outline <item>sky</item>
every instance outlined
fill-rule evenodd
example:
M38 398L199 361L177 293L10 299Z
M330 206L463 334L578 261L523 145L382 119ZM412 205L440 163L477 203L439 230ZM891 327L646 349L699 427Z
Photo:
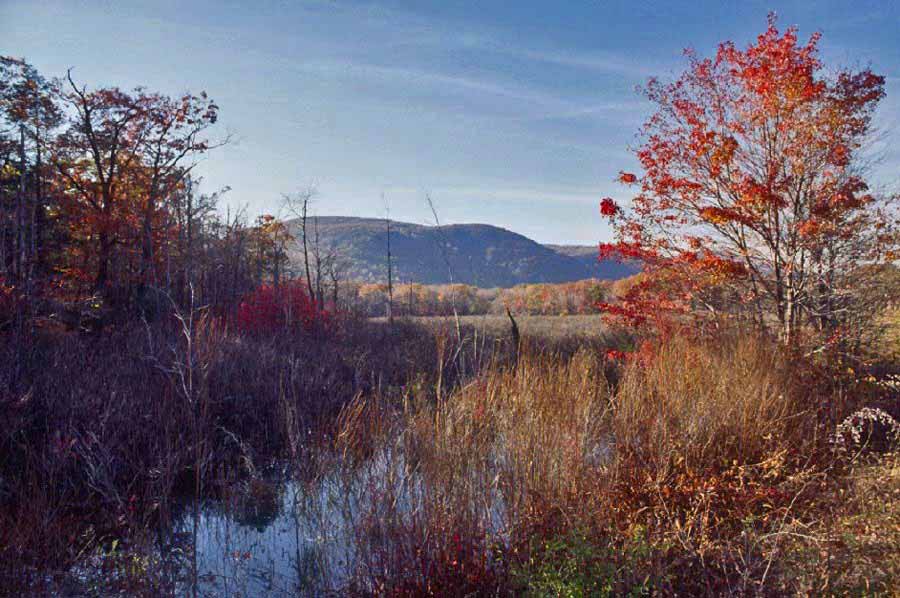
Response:
M781 25L798 25L801 38L820 30L822 55L828 66L870 67L887 78L887 96L875 120L883 135L873 150L883 158L873 175L875 184L897 189L900 163L900 2L769 2L718 0L705 2L577 1L462 2L457 0L354 2L337 1L221 2L0 0L0 54L24 57L46 76L60 76L73 67L73 78L90 86L144 87L169 94L206 90L221 108L216 136L231 135L231 143L207 155L197 168L207 192L229 185L225 206L253 214L280 213L281 195L315 186L317 214L383 217L388 207L392 219L421 223L434 222L424 197L430 194L442 223L486 222L512 230L544 243L593 244L612 236L596 207L604 195L626 200L627 192L614 181L618 172L637 168L631 150L639 144L638 130L651 108L637 90L650 76L671 80L684 69L683 48L692 47L701 55L711 55L720 41L732 40L742 48L766 28L766 15L774 9Z

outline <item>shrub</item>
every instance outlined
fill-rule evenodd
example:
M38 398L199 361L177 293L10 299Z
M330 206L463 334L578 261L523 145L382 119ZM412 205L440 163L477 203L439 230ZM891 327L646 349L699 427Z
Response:
M315 300L310 297L299 281L292 281L276 286L262 285L244 298L238 307L236 321L241 331L257 334L271 334L277 331L302 329L308 332L327 324L329 319L329 313L319 307Z
M597 537L587 530L571 529L544 539L533 539L526 561L513 567L512 578L526 596L592 597L651 595L655 588L651 578L630 579L632 572L641 568L641 563L649 555L651 547L647 544L643 528L639 528L620 546L610 546L607 538Z

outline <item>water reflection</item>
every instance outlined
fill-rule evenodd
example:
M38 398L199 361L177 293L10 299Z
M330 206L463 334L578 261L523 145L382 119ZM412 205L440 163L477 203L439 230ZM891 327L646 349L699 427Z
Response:
M386 448L363 466L350 471L341 467L334 468L334 472L309 485L292 480L254 480L243 485L228 500L205 503L199 510L195 551L198 576L198 594L202 596L283 596L336 594L349 583L356 562L352 524L371 492L389 489L399 496L408 498L416 476L404 470L403 459ZM180 535L193 535L194 511L188 508L178 519L173 531Z
M300 486L293 482L280 484L255 481L254 484L268 484L271 495L256 503L255 496L242 497L236 509L227 503L209 504L200 510L195 550L201 595L231 595L254 596L293 595L311 588L321 579L321 540L300 515L297 506ZM189 514L180 521L181 532L189 533L193 531L193 514Z
M197 595L257 597L343 595L355 581L363 593L391 564L378 558L392 554L393 549L414 551L429 533L427 514L441 508L457 508L451 498L460 486L479 498L468 520L488 537L485 547L508 545L509 521L513 516L506 508L522 489L513 482L503 487L501 473L517 470L508 453L496 449L478 458L476 464L451 480L441 479L431 488L417 467L418 460L405 458L401 442L392 442L361 462L331 454L319 469L328 472L310 481L299 481L284 473L245 480L231 487L226 499L203 502L195 512L193 503L184 504L173 525L162 531L149 568L169 581L155 594L194 595L194 568L196 562ZM91 587L98 579L108 578L107 554L93 567L86 567L78 573L80 588ZM609 444L602 441L589 451L589 458L601 463L607 459ZM399 538L391 533L394 528L412 532Z

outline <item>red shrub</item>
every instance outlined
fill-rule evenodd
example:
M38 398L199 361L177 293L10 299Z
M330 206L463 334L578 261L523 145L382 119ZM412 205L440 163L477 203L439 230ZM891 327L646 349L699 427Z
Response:
M247 295L238 307L236 322L239 329L246 332L270 334L282 330L304 330L308 332L326 325L330 316L325 310L319 308L316 302L309 297L302 285L295 281L281 284L277 287L264 285Z

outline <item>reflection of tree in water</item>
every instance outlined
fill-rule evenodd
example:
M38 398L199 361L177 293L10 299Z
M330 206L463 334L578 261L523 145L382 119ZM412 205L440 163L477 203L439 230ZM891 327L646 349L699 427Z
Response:
M283 484L272 481L257 479L253 479L241 485L241 490L235 497L233 516L235 522L242 526L255 528L257 532L262 532L279 517L281 510L281 499L285 489Z

